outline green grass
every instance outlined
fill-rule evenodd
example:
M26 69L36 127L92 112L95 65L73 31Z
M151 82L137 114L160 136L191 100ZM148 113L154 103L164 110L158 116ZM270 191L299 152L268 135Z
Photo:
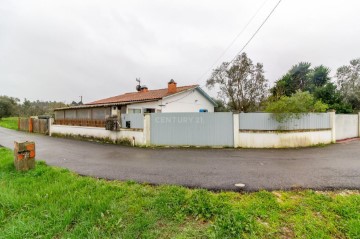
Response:
M18 128L18 117L10 117L8 118L4 118L0 119L0 127L2 127L10 129L17 130Z
M275 192L262 191L253 193L241 193L229 192L215 193L204 190L192 190L177 186L153 186L131 182L108 181L79 176L65 169L50 167L43 162L38 162L35 170L24 172L16 172L13 165L13 152L0 147L0 238L294 238L360 238L360 195L358 191L327 192L306 191Z

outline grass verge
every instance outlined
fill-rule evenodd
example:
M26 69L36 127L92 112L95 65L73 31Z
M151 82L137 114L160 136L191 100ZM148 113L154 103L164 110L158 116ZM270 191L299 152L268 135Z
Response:
M214 193L204 190L192 190L177 186L152 186L130 182L109 181L79 176L67 170L48 166L43 162L38 162L35 170L24 172L14 171L12 151L0 147L0 238L163 238L291 238L295 237L308 238L360 238L360 195L358 191L327 192L306 191L274 192L263 191L243 194L231 192Z
M9 129L18 130L18 117L7 117L9 118L4 118L0 119L0 127L8 128Z

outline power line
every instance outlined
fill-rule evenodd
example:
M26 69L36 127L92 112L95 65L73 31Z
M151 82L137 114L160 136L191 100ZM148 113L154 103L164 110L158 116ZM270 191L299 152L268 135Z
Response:
M244 32L253 20L258 14L260 11L268 1L269 0L265 0L253 15L247 23L243 28L237 35L230 43L225 49L214 62L209 69L206 70L196 82L200 81L209 71L213 69L213 68L217 63L225 54L233 45L236 41Z
M229 66L233 61L234 61L239 54L241 54L246 47L252 40L257 34L260 30L270 17L279 5L280 4L282 0L279 0L275 6L259 27L251 37L246 43L243 47L230 62Z
M241 49L229 63L228 66L232 64L235 60L237 56L241 54L243 51L253 39L261 29L268 20L279 5L282 1L283 0L279 0L277 3L262 23L257 29L254 33L246 43ZM206 86L206 84L205 84L202 86Z

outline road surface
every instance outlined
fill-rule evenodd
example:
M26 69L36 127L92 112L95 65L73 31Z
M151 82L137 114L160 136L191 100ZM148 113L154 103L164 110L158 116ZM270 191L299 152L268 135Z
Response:
M212 190L238 190L233 184L240 183L246 184L244 191L254 191L264 189L271 190L299 188L324 189L360 189L360 141L332 145L324 147L317 147L298 149L178 149L164 148L158 149L138 148L65 139L26 133L2 128L0 126L0 145L13 149L13 140L21 141L30 140L36 142L37 159L45 160L49 165L67 168L80 174L113 180L131 180L153 184L174 184L194 188L204 188Z

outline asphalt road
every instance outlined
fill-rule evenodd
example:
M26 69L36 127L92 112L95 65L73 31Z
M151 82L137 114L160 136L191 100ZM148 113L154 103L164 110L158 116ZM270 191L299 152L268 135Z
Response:
M131 180L153 184L175 184L190 187L196 187L214 190L239 190L233 185L240 182L246 185L243 190L248 191L302 188L321 189L360 189L360 141L332 145L324 147L318 147L299 149L162 149L137 148L56 138L8 130L0 127L0 145L13 149L13 141L31 140L36 142L37 159L45 160L48 164L67 168L82 175L86 175L114 180Z

